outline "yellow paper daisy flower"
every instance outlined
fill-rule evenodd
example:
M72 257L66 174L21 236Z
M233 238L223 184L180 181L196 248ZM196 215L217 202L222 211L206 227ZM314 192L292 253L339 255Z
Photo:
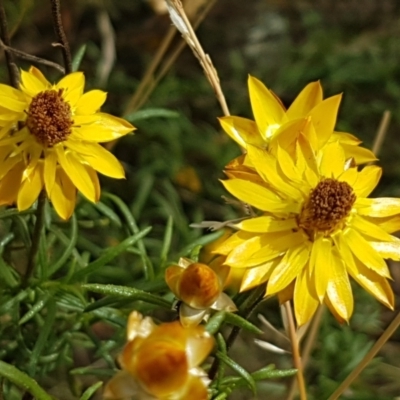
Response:
M119 357L119 361L122 368L108 383L104 392L104 399L120 400L124 399L147 400L208 400L207 386L210 382L205 371L198 367L207 357L214 346L214 338L207 332L203 326L198 326L185 328L177 321L156 326L149 316L144 318L140 313L133 311L129 317L127 331L127 343Z
M193 261L186 258L180 258L178 265L173 265L167 268L165 272L165 281L173 293L181 302L179 309L180 322L185 327L198 325L203 320L207 320L213 310L223 310L229 312L238 311L231 298L223 291L230 269L225 265L217 265L213 268L203 263Z
M56 84L50 84L38 69L31 67L29 71L21 71L21 83L19 91L7 85L0 84L0 205L16 202L19 210L24 210L30 207L37 198L42 189L45 189L57 212L64 219L70 218L76 204L76 188L89 200L95 202L99 200L100 190L97 172L115 178L124 178L123 165L111 154L98 143L114 140L134 130L133 126L124 120L98 111L106 99L106 92L94 90L84 93L85 78L82 72L74 72L64 77Z
M356 164L360 164L376 160L374 155L370 150L357 146L362 142L351 134L342 132L334 132L338 111L341 100L341 94L323 99L323 91L319 81L308 84L300 93L288 109L286 110L279 98L260 81L253 76L249 76L248 83L250 99L255 121L236 116L227 116L219 119L222 127L226 133L242 147L246 149L248 144L275 151L278 145L287 150L291 149L302 127L297 123L306 117L310 119L313 125L311 129L317 140L315 151L320 149L329 141L339 141L345 152L347 159L353 158Z
M381 169L376 166L367 166L360 171L353 167L349 167L344 150L338 143L327 144L316 158L308 140L300 134L296 154L296 161L284 150L278 146L276 158L265 150L251 145L246 146L251 167L243 165L227 171L228 180L223 181L225 188L236 198L260 210L261 214L236 224L238 231L218 247L215 252L226 256L226 265L236 268L246 268L242 283L241 290L245 290L267 282L266 295L279 294L281 302L293 298L296 317L300 326L310 320L319 303L325 303L339 320L349 320L353 310L353 299L349 275L366 290L386 306L393 308L393 293L387 280L390 274L384 259L400 260L400 240L390 234L400 229L400 199L388 198L367 199L381 177Z

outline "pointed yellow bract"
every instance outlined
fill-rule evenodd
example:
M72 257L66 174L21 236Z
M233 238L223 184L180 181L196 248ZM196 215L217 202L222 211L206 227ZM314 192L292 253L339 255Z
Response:
M128 341L119 359L122 370L108 382L104 392L104 398L117 400L130 398L148 400L166 399L187 400L193 399L204 400L208 398L207 386L210 382L206 374L199 366L210 353L214 345L214 338L201 326L183 328L179 321L157 325L148 317L143 318L138 312L134 311L130 315L128 322L127 337Z
M205 264L192 261L186 258L181 258L178 265L174 265L167 268L165 272L165 279L167 284L176 297L182 302L179 307L180 320L183 326L196 326L204 319L208 319L212 310L222 310L230 312L237 311L237 308L229 296L223 292L223 288L228 276L230 270L227 266L219 265L212 268Z
M74 211L77 189L89 200L95 202L99 200L100 188L97 172L115 178L124 178L123 165L111 154L98 143L114 140L134 130L133 126L124 120L98 111L106 99L106 92L94 90L84 93L85 78L82 72L74 72L64 77L56 84L50 84L38 69L31 67L29 71L21 71L21 85L19 90L0 84L0 205L15 203L21 211L31 207L41 191L45 190L55 209L61 218L68 219Z
M343 147L337 142L328 142L317 152L313 152L310 141L301 134L295 146L295 158L289 156L288 151L279 146L274 157L267 150L247 144L247 157L238 159L227 167L228 180L223 181L225 187L234 197L260 210L259 214L235 224L238 231L214 249L214 253L226 256L225 264L233 268L243 268L247 270L243 277L241 290L246 290L267 282L266 295L276 295L286 299L289 294L293 298L296 317L299 326L308 322L320 303L325 303L339 321L348 321L353 311L353 297L349 280L350 276L377 299L389 308L393 308L393 294L387 280L391 276L384 259L400 260L400 240L390 234L400 229L400 200L391 198L373 199L366 198L376 186L381 175L381 169L375 166L368 166L361 170L348 165ZM314 93L312 98L319 98L318 93Z
M268 148L272 153L276 153L278 147L284 148L293 158L295 154L295 145L300 133L307 137L315 151L319 151L327 142L339 142L343 148L346 160L352 158L357 165L376 160L375 155L369 150L358 146L361 142L351 134L340 132L334 132L337 115L341 100L341 94L324 99L321 85L319 81L309 83L299 94L290 107L286 110L279 98L260 81L253 76L249 76L248 83L250 99L255 121L235 116L228 116L220 118L221 125L225 132L243 148L248 150L248 144L262 148Z

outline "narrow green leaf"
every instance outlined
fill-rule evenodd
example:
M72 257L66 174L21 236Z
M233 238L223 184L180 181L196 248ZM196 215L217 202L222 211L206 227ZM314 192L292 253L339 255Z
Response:
M83 284L81 288L97 293L127 298L134 300L140 300L150 304L158 305L171 310L172 304L171 302L160 297L144 291L134 288L122 286L113 285L109 284Z
M217 239L222 236L224 232L221 230L222 231L217 231L207 235L204 235L185 247L185 248L178 253L186 256L190 254L195 247L199 245L204 246L209 243Z
M95 208L101 212L104 215L112 222L118 227L121 227L122 225L121 221L119 217L110 207L105 204L101 202L99 202L94 204Z
M224 363L240 375L246 382L249 388L252 390L253 394L257 393L256 392L256 387L255 382L253 378L250 373L248 373L245 369L230 358L221 352L217 351L217 357Z
M51 396L46 393L43 388L40 387L37 382L26 374L15 367L0 360L0 376L8 380L24 390L28 391L37 400L53 400Z
M179 113L167 109L159 108L147 108L127 115L124 118L133 123L141 120L153 118L175 118L179 117Z
M145 236L151 231L151 227L149 227L135 235L129 237L119 244L114 247L108 249L96 260L91 263L85 268L78 271L72 276L71 281L78 281L87 276L113 259L123 252L128 248Z
M28 367L28 371L30 375L35 375L38 364L38 360L47 342L49 336L51 332L54 328L54 324L56 313L56 302L49 302L47 309L47 315L43 326L41 327L39 335L31 354L29 363Z
M14 297L7 301L1 305L0 306L0 315L1 315L9 311L17 304L28 296L31 291L30 289L26 289L26 290L21 291Z
M83 44L78 50L74 56L72 62L72 68L73 72L78 71L80 67L81 62L85 54L87 45L85 44Z
M114 202L121 212L125 218L131 233L135 235L139 233L139 229L135 220L135 219L126 204L118 197L109 193L105 193L104 196L108 198ZM153 280L155 276L153 266L150 260L147 256L146 248L142 240L138 240L137 245L141 253L140 257L141 257L144 269L144 273L146 280Z
M221 333L218 333L216 338L219 351L225 355L227 355L227 346L224 338ZM225 369L226 365L222 362L219 362L217 376L217 387L220 387L220 385L225 374Z
M261 334L264 332L263 331L249 321L247 320L235 313L227 313L225 320L225 322L226 322L239 327L252 333L257 334Z
M274 365L271 365L266 367L251 374L252 376L255 380L268 379L281 378L294 376L297 373L297 369L277 370Z
M206 325L205 329L212 335L215 335L219 330L225 319L227 313L224 311L219 311L213 315L209 320Z
M17 215L21 215L34 214L35 210L33 208L27 209L29 210L20 211L17 209L11 208L13 209L2 210L2 212L0 214L0 219L3 219L12 217Z
M161 251L160 259L161 261L161 266L162 268L165 264L167 260L168 255L171 244L173 229L173 220L172 216L169 216L165 230L163 244Z
M49 276L51 276L61 268L68 259L73 252L75 248L77 240L78 235L78 231L77 220L75 214L73 214L71 220L71 229L69 237L67 242L67 246L62 254L54 264L50 266L49 272ZM58 229L50 229L60 238Z
M40 312L47 303L51 297L53 295L48 292L47 292L40 298L24 316L19 320L18 324L21 325L25 323L30 320L33 316Z
M92 385L87 389L85 391L80 398L80 400L89 400L92 396L103 384L103 382L98 382Z
M70 371L69 373L73 375L91 375L103 377L112 377L115 373L115 372L109 369L102 368L86 367L79 367L81 368L76 368Z

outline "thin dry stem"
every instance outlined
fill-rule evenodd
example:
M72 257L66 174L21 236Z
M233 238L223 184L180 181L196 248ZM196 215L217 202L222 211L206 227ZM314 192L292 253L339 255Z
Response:
M4 49L7 67L10 81L13 87L18 88L19 84L19 78L18 69L14 61L14 56L12 52L11 52L9 48L11 44L8 29L7 19L6 17L3 0L0 0L0 32L3 45L4 43L3 49Z
M391 112L387 110L383 112L383 114L376 134L372 148L372 150L375 155L378 155L382 147L382 145L386 136L391 117Z
M72 72L72 61L70 49L68 41L66 37L65 32L63 26L61 12L60 0L50 0L51 4L53 22L53 26L55 31L58 42L60 43L55 44L61 48L66 73L68 74Z
M56 69L63 74L65 73L65 69L60 65L54 62L35 56L16 49L8 46L0 39L0 48L4 49L6 51L10 52L16 56L17 57L24 60L48 66Z
M285 311L288 324L288 329L289 337L291 342L293 362L295 367L297 370L297 375L296 373L300 397L301 400L307 400L307 396L306 391L305 382L303 374L303 367L301 357L300 355L299 342L296 332L295 323L290 301L284 302L284 311Z
M217 99L225 116L229 116L230 115L226 100L222 90L217 72L208 54L205 53L190 22L180 1L178 0L171 0L167 2L176 12L182 20L186 30L182 35L198 60L204 71L207 78L215 93Z
M172 26L171 26L168 31L156 53L153 58L144 75L137 89L131 98L127 105L123 114L126 115L140 108L137 106L141 101L147 88L151 86L151 83L154 79L154 75L157 69L170 45L176 33L176 29Z
M351 384L359 375L363 370L375 356L392 335L397 329L400 325L400 313L398 313L391 323L374 345L358 365L347 377L329 398L329 400L336 400Z
M301 353L302 355L302 359L303 373L307 365L311 352L317 342L316 339L318 332L322 319L323 314L325 309L324 305L320 305L317 310L311 323L309 326L309 332L305 341L303 349ZM287 396L287 400L293 400L297 387L297 379L293 379Z

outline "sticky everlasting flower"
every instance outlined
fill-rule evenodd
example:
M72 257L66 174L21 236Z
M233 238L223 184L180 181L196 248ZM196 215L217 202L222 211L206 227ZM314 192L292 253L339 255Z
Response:
M105 389L104 395L105 399L166 400L204 400L208 399L207 386L209 381L204 371L199 366L209 354L215 344L212 336L208 334L202 326L183 328L179 321L163 324L156 326L149 317L143 318L138 312L132 312L129 318L127 336L128 342L119 358L122 369L118 374L109 381Z
M203 319L207 319L212 310L223 310L232 312L237 310L235 305L228 295L222 292L224 285L229 273L229 268L225 266L221 265L216 266L215 270L211 268L206 264L195 262L185 258L181 258L178 265L168 267L165 274L165 279L167 284L178 299L182 301L179 307L180 319L183 326L189 326L198 325Z
M339 132L334 132L338 111L342 95L337 95L324 99L322 88L319 81L308 84L300 93L288 109L286 110L279 98L260 81L249 75L248 83L250 99L255 121L236 116L228 116L220 118L220 123L225 132L243 148L246 149L248 144L276 151L278 144L290 153L301 130L297 120L307 118L312 122L312 134L317 138L315 150L319 150L328 142L337 141L342 145L347 158L353 158L356 164L360 164L376 160L374 155L370 150L357 146L362 142L351 134Z
M300 134L295 161L282 149L278 148L276 158L265 150L252 146L247 146L249 161L256 171L243 165L227 171L230 179L223 181L225 188L238 199L260 210L262 214L235 224L238 231L217 248L216 253L227 255L226 264L232 267L247 269L242 281L242 291L267 282L266 295L278 294L282 301L293 298L296 317L300 325L306 323L313 315L319 303L325 303L339 320L349 320L353 310L353 299L349 275L366 290L385 305L393 309L393 294L387 280L390 274L384 259L400 260L400 240L389 234L400 229L400 199L387 198L367 199L381 177L381 169L376 166L368 166L359 171L354 167L349 167L343 148L337 143L327 144L316 158L309 142Z
M74 72L64 77L56 84L50 84L38 69L31 67L29 71L21 71L21 84L18 90L6 85L0 85L0 204L8 204L16 202L19 210L24 210L30 207L44 188L58 214L65 219L70 217L76 205L76 188L89 200L95 202L99 200L100 190L97 172L115 178L124 178L124 172L122 166L116 158L99 144L116 139L134 130L134 127L124 120L98 111L106 99L106 92L94 90L84 93L84 76L82 72Z

